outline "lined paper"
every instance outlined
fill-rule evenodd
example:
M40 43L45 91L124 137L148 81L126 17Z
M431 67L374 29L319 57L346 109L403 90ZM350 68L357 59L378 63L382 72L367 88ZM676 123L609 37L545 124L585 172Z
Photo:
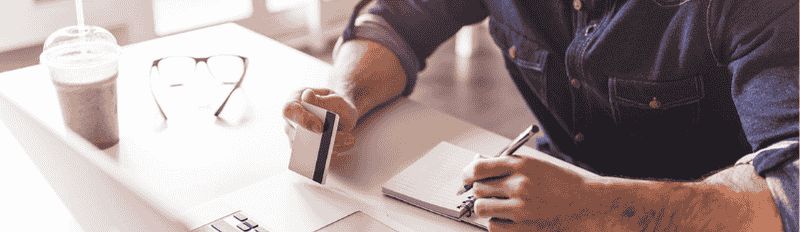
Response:
M457 191L463 186L463 168L470 164L476 153L446 142L442 142L418 160L388 181L382 186L382 190L385 195L398 199L427 210L460 221L459 217L464 209L456 208L472 194L472 190L460 195L456 195ZM476 219L462 219L475 225ZM488 220L478 220L476 221L488 222ZM482 227L486 225L476 225Z

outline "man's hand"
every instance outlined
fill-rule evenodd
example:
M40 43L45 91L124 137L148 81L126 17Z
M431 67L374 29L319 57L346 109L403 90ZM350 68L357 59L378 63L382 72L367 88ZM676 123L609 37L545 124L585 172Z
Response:
M586 178L590 179L594 176L583 176L575 172L569 171L548 162L544 162L529 156L516 154L514 155L494 158L478 159L465 168L465 183L474 183L474 192L477 199L475 203L475 211L478 216L493 218L490 224L490 231L519 231L558 230L577 218L564 217L580 212L586 211L588 202L592 197L586 195Z
M337 154L348 150L352 148L354 144L354 136L351 132L355 126L356 121L359 114L353 105L331 90L327 89L309 89L296 91L285 105L283 113L286 121L285 132L292 143L297 125L320 134L322 131L323 122L302 106L300 102L306 102L333 112L340 116L338 129L334 143L334 149L333 154Z
M398 59L389 49L373 41L356 39L342 44L338 49L338 53L330 75L333 85L332 89L306 89L294 92L284 107L283 114L287 122L285 129L291 143L295 133L296 126L301 126L312 131L320 133L322 130L323 122L304 108L300 103L305 102L331 111L339 115L340 119L335 141L333 155L349 150L354 146L355 140L352 132L358 119L377 106L387 102L399 96L406 87L406 78Z
M781 223L776 206L764 179L758 176L751 165L739 165L731 167L698 182L675 182L651 181L599 176L536 151L533 155L516 154L511 156L484 159L478 158L464 169L464 180L466 184L473 183L476 198L475 211L479 217L492 217L489 231L781 231Z

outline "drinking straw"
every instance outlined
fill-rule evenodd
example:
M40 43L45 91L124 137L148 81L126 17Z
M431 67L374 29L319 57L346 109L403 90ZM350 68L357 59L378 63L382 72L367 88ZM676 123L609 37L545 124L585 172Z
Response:
M85 26L83 8L82 0L75 0L76 9L78 33L81 41L85 41L85 33L86 35ZM80 50L82 55L87 54L88 50L85 45Z
M77 21L78 27L79 29L83 29L85 25L84 22L84 17L82 0L75 0L76 9L77 17Z

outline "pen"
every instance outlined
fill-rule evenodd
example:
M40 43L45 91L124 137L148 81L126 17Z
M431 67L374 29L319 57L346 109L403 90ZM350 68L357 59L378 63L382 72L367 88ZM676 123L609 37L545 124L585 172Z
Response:
M491 158L511 155L517 150L531 138L534 137L532 136L540 130L536 125L532 125L524 131L515 139L501 151L501 152ZM473 186L472 184L468 184L463 186L457 193L458 196L470 190Z

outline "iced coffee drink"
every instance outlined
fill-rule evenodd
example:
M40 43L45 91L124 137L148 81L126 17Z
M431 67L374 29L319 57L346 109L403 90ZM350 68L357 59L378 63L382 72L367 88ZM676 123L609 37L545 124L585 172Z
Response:
M63 118L66 126L99 148L104 149L112 146L118 143L119 139L116 80L118 73L118 60L122 50L117 44L115 38L105 29L92 26L72 26L60 30L52 34L46 41L40 60L48 69L52 80L56 88Z

